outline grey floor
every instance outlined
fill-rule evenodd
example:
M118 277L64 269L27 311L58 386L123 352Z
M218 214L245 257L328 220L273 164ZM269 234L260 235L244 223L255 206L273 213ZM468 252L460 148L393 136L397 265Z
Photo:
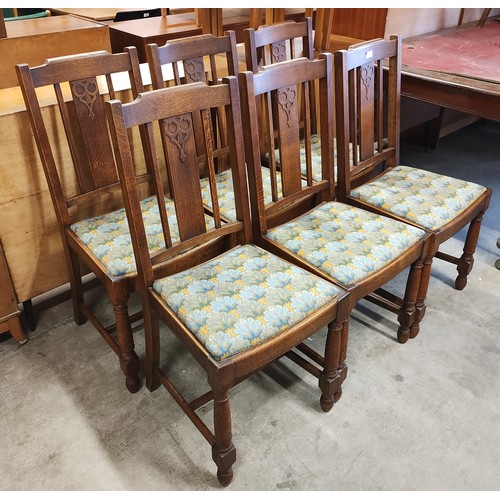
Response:
M402 162L487 184L496 190L482 228L474 269L464 291L453 290L454 267L436 260L430 284L427 314L419 337L401 346L395 340L395 317L364 302L352 314L348 356L349 371L341 400L328 415L319 408L319 391L313 378L285 359L239 385L232 391L233 434L238 453L232 490L500 490L500 272L493 266L500 253L495 244L500 234L500 125L482 121L442 140L437 151L425 152L417 146L403 146ZM24 347L11 340L0 343L0 490L219 490L208 444L165 391L148 392L144 387L134 396L126 391L116 357L89 323L80 327L74 325L69 301L42 310L42 299L34 302L39 315L38 326ZM165 331L163 349L169 356L169 372L188 396L203 393L207 386L203 374ZM105 316L110 312L98 289L89 293ZM461 252L463 232L446 244L448 249ZM137 351L143 359L144 345L142 331L137 331ZM210 425L212 408L209 403L201 412ZM396 291L405 283L405 275L390 284ZM321 346L325 332L319 332L310 342Z

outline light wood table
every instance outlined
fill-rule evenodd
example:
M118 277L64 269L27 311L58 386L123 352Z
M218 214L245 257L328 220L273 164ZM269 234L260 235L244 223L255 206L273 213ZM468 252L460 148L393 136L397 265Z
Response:
M112 23L108 25L112 51L115 53L122 52L125 46L134 46L137 48L139 59L141 63L146 62L145 46L151 43L155 43L160 46L165 44L167 40L202 34L202 28L196 25L195 13L188 13L186 14L176 14L163 17L156 17Z
M0 59L0 89L18 86L15 64L24 63L31 65L40 65L48 58L61 56L90 51L111 49L109 40L108 27L104 24L69 15L20 20L5 23L7 38L0 38L0 51L2 55Z
M108 21L113 21L117 13L126 11L127 12L144 10L144 8L50 8L49 10L55 15L60 15L69 14L90 20L103 22Z

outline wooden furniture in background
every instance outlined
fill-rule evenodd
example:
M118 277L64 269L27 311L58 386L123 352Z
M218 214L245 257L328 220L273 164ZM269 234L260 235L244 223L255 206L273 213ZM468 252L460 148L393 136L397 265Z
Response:
M136 46L140 62L143 63L147 61L145 48L147 44L154 43L161 45L165 44L167 40L202 34L202 28L196 24L194 12L185 14L175 14L164 17L157 17L113 23L109 25L109 34L112 51L116 53L122 52L126 46Z
M232 437L230 399L230 391L237 384L287 353L295 347L311 355L312 349L301 342L328 324L325 357L314 352L313 359L321 364L322 370L310 363L306 365L319 379L322 407L328 411L341 382L337 369L341 346L340 335L341 327L346 318L345 292L251 244L251 226L249 213L239 95L236 77L226 77L222 84L208 86L202 82L161 89L145 93L135 102L123 105L118 101L109 102L108 110L133 244L140 274L146 338L146 385L152 391L163 385L212 447L212 457L217 467L217 478L224 487L232 481L236 451ZM162 219L165 247L150 256L141 210L133 159L126 139L128 130L144 123L150 129L158 120L163 131L163 140L168 156L168 178L173 193L180 240L174 242L165 215ZM206 373L209 391L189 403L171 381L172 368L165 372L160 365L160 320L169 327L162 334L173 332L180 342ZM198 172L197 141L204 145L204 156L209 159L213 206L218 206L219 193L215 181L214 157L227 156L231 169L237 220L224 222L215 208L213 218L207 219L201 195ZM210 117L212 110L223 109L227 118L228 147L215 151ZM194 411L212 400L214 404L213 433ZM306 295L297 289L289 294L284 293L280 280L289 277L295 285L307 280L308 286ZM273 298L281 292L281 307L295 310L276 322ZM154 175L158 201L164 198L161 168L154 164ZM317 297L300 313L291 305L293 300L306 299L307 294ZM152 265L162 260L168 269L182 272L172 275ZM201 138L193 125L198 119L206 125Z
M0 243L0 334L9 331L15 340L22 344L26 343L28 340L23 331L20 321L20 311L18 307L15 291L11 280L8 266L6 261L1 242Z
M55 211L57 224L62 241L72 295L75 322L80 325L89 319L117 355L126 378L126 385L130 392L136 392L141 386L138 376L139 359L134 349L131 323L141 317L140 313L129 318L128 299L135 286L135 264L126 272L119 266L127 260L126 245L116 249L120 224L119 213L108 220L114 228L103 242L92 247L89 239L93 229L108 227L98 221L90 222L86 230L85 221L94 216L101 216L106 223L106 214L123 205L104 109L104 101L107 96L115 98L112 74L128 72L133 95L143 90L135 47L125 53L113 54L103 51L51 59L41 66L18 65L16 69ZM82 264L93 272L104 285L108 296L113 305L116 323L105 328L85 302L81 278ZM46 122L35 89L51 85L63 120L65 134L53 135ZM151 162L151 152L146 148L140 154L148 169ZM61 144L65 144L70 157L60 156ZM128 231L123 214L123 239L127 237ZM150 180L147 174L143 172L143 181ZM79 232L76 222L84 226ZM116 331L117 341L111 336ZM107 252L99 254L105 247Z
M7 36L6 26L5 23L3 13L0 9L0 38L6 38Z
M492 8L484 8L480 18L477 23L476 27L482 27L486 21L491 12ZM464 17L465 12L465 8L461 8L458 22L458 26L462 26Z
M288 59L294 59L300 57L306 57L312 60L314 57L313 48L312 19L309 17L304 20L299 22L288 21L267 26L262 26L258 29L249 28L244 30L244 43L246 63L247 69L256 73L259 69L259 67L282 62Z
M403 103L408 110L402 117L405 127L409 117L414 117L417 112L427 109L427 121L426 130L434 132L427 134L426 143L431 147L436 147L441 137L475 121L480 117L500 122L500 73L495 61L500 32L500 23L491 20L479 30L474 21L459 28L454 27L427 34L409 38L403 40L401 95L405 98Z
M425 259L417 304L418 315L421 320L425 312L424 302L430 277L432 260L436 257L456 265L458 270L454 288L461 290L466 286L468 275L472 269L482 218L489 205L491 190L480 186L412 167L400 166L399 159L400 132L401 36L392 36L390 40L380 40L357 45L335 53L335 70L338 176L337 190L339 199L371 211L399 219L422 229L431 237L431 246ZM469 224L462 256L458 258L439 250L441 244L453 236ZM358 171L363 171L364 182L360 184L351 180ZM388 60L388 68L384 75L383 63ZM388 128L386 137L383 125L385 122ZM412 337L417 333L412 328ZM388 79L383 85L384 76Z
M0 38L0 51L2 55L0 59L0 89L18 86L15 65L23 63L34 65L42 64L46 59L93 50L110 50L110 45L107 25L68 15L13 21L6 24L7 38Z
M196 9L197 25L201 27L204 34L211 34L215 36L222 36L224 31L223 24L223 9L219 8L200 8Z
M333 17L335 9L329 8L319 8L315 10L314 44L314 48L316 52L326 51L330 51L330 43L332 28Z
M131 9L133 8L49 8L53 15L65 15L69 14L78 17L84 18L90 20L104 22L108 21L109 22L113 20L118 12L126 11L127 12L144 10L140 8Z
M473 57L475 70L482 69L482 76L475 77L470 71L464 71L463 66L466 60L462 55L461 62L462 68L458 66L459 61L454 62L453 52L442 52L441 59L447 66L447 70L431 69L424 67L417 67L406 61L404 52L402 58L402 71L401 92L404 96L496 121L500 121L500 79L498 75L498 65L491 64L499 49L485 39L481 56L471 54L471 62ZM404 41L404 47L418 45L419 41L434 40L444 37L446 39L449 33L453 35L456 28L451 28L435 33L410 38ZM490 22L479 31L472 25L459 28L462 34L469 30L472 36L488 36L487 28L498 37L500 23ZM484 60L486 64L480 64Z

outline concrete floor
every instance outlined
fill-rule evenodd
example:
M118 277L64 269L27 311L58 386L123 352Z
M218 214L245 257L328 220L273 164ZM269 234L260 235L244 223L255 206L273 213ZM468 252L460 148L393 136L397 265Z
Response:
M500 252L494 243L500 234L500 125L483 121L442 140L437 151L426 153L417 147L404 146L402 162L488 184L496 190L482 229L474 268L464 292L451 287L456 274L452 265L437 260L434 264L426 316L419 337L401 346L395 340L395 317L363 301L352 314L348 359L349 371L341 400L328 415L319 408L319 392L314 379L288 360L281 361L232 390L233 434L238 453L232 490L500 490L500 273L493 265ZM42 301L37 300L38 328L23 347L10 340L0 343L1 378L0 383L0 490L218 490L210 447L165 391L148 392L144 387L135 395L127 393L116 357L90 324L74 326L69 300L41 311ZM188 396L203 393L207 386L203 374L173 340L164 340L163 349L170 354L170 371ZM447 248L461 252L463 232L447 244ZM142 331L136 332L137 352L143 358L144 346ZM205 421L211 425L212 408L210 403L203 410ZM325 332L319 332L311 342L321 346ZM397 290L406 281L403 275L391 284ZM96 289L89 294L98 302L102 293ZM109 306L100 304L101 313L109 316Z

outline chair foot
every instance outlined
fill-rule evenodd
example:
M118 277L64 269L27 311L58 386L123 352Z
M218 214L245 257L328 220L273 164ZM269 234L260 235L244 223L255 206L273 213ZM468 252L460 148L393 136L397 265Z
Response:
M408 340L410 338L411 332L410 328L405 328L401 327L398 329L397 336L398 342L401 344L405 344Z
M147 389L151 392L153 392L158 389L161 385L161 384L158 378L156 378L150 381L146 380L146 385Z
M412 339L416 337L419 333L420 329L420 324L425 315L427 306L424 301L419 301L416 306L417 314L415 319L413 323L410 328L410 336L408 336Z
M122 358L120 358L120 365L122 370L125 375L126 379L125 383L128 390L132 393L136 393L141 387L141 383L138 376L139 368L139 358L135 355L126 361Z
M320 405L322 409L325 413L328 413L339 400L341 398L342 394L342 387L341 387L337 389L337 390L333 395L333 396L322 394L321 398L320 399Z
M236 460L236 449L231 442L228 448L222 451L218 449L216 443L212 447L212 457L214 461L218 468L217 471L217 476L219 483L223 486L228 486L231 482L233 478L233 471L232 466Z
M335 392L334 397L334 403L337 403L340 398L342 395L342 387L341 387Z
M74 322L79 326L81 326L87 322L88 318L84 313L82 313L78 306L74 306Z
M322 394L322 395L320 399L320 405L322 410L326 413L330 411L333 407L335 402L334 396L333 396Z
M336 401L340 398L341 392L341 384L345 376L343 372L341 375L341 370L338 370L333 378L327 378L324 373L320 375L319 386L322 392L320 400L320 406L324 412L329 412L333 407ZM346 372L346 366L344 371Z
M126 380L126 386L128 390L130 393L134 393L138 392L141 387L141 383L137 375L136 377L127 377Z
M410 333L409 338L413 339L414 338L418 335L420 328L420 324L419 322L415 322L417 323L413 325L412 326L410 329Z
M456 280L455 281L455 289L459 290L463 290L465 287L467 283L467 276L458 276Z
M233 473L232 466L228 471L224 472L223 472L219 469L218 468L217 474L217 478L220 484L225 487L229 485L232 482L233 478Z

